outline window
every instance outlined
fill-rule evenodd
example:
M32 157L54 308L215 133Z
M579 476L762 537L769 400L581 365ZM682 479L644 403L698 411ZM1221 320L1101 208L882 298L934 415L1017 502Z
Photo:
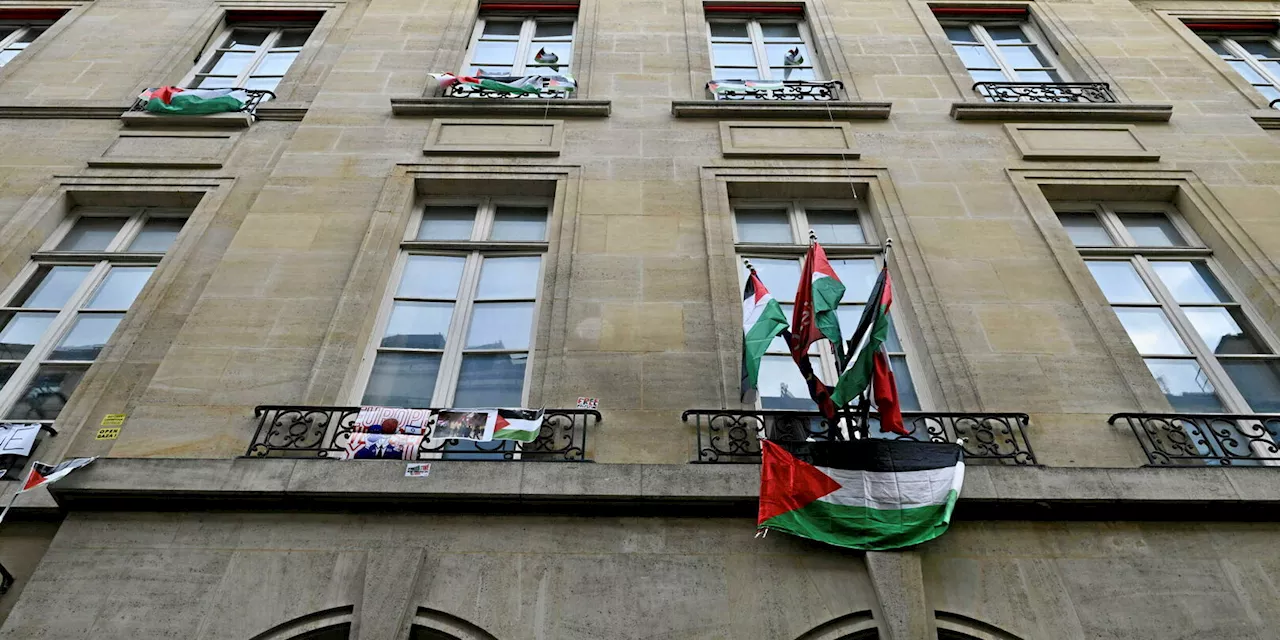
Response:
M573 15L504 16L500 15L483 15L477 22L463 72L464 75L511 76L538 75L569 75L572 63L575 22Z
M1197 33L1224 62L1249 83L1269 102L1280 100L1280 40L1276 36L1274 25L1267 32L1220 34L1198 31Z
M252 20L253 12L241 12L244 19L232 21L229 17L227 26L211 40L211 45L200 58L184 86L196 88L239 88L274 91L296 58L315 27L317 19L314 14L302 13L310 18L276 22L266 20L271 14L265 13L257 20Z
M187 212L146 208L142 209L100 209L79 211L73 219L63 224L15 283L0 298L0 420L52 423L135 300L186 221Z
M418 408L441 407L474 408L523 406L527 368L546 241L549 201L486 198L467 201L436 200L425 204L402 247L393 288L384 306L379 339L374 348L361 404Z
M738 256L749 259L768 290L780 303L788 319L792 316L794 298L808 245L808 229L813 230L826 251L829 261L846 288L838 313L842 331L848 334L856 328L880 269L877 258L880 248L871 236L871 228L855 201L837 200L798 200L794 201L736 201L731 203L734 213ZM758 382L761 409L816 410L805 382L794 362L784 340L779 336L773 341L761 363ZM892 324L886 343L903 410L920 410L920 402L911 378L904 346ZM831 385L837 378L837 365L830 343L821 341L811 347L811 359L819 378Z
M949 40L975 82L1059 83L1069 80L1041 36L1031 24L1022 21L958 22L944 20L942 24Z
M64 12L63 10L15 10L0 10L0 67L4 66L24 50L52 25Z
M1058 216L1115 313L1172 407L1177 411L1219 413L1280 412L1280 356L1276 355L1277 342L1221 274L1214 260L1172 208L1147 203L1055 204Z
M708 27L714 80L735 80L812 81L820 78L807 28L802 20L795 18L717 18L709 18Z

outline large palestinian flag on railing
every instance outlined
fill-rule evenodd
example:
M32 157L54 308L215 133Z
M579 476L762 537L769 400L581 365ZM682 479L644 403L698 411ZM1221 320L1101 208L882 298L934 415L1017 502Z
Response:
M571 92L576 90L576 82L572 77L565 75L493 76L480 75L476 76L460 76L450 73L429 74L436 83L441 93L450 86L458 85L477 90L488 90L496 93L516 96L540 93L544 91Z
M169 86L145 90L138 98L145 103L144 107L147 112L189 115L199 115L241 111L247 103L248 95L245 91L237 89L187 89Z
M964 468L962 450L958 444L891 440L869 439L848 441L798 442L761 441L762 461L758 526L842 547L864 550L884 550L910 546L934 539L946 531L961 488Z

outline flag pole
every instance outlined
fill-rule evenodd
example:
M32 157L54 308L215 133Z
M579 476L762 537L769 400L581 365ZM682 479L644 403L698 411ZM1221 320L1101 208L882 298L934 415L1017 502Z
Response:
M860 420L859 428L862 438L870 439L870 421L871 395L872 391L870 383L863 392L860 398L859 407ZM891 237L886 237L882 245L882 268L887 270L888 264L888 259L893 247L893 241ZM868 304L873 304L869 299ZM878 300L874 302L878 304Z

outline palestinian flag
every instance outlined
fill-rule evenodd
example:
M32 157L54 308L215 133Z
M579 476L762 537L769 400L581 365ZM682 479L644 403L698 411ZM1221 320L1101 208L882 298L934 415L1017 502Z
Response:
M248 97L244 90L232 89L186 89L170 86L148 89L137 97L145 103L145 110L154 113L164 113L194 115L241 111L245 107Z
M762 459L758 528L775 530L841 547L863 550L886 550L914 545L936 538L946 531L962 485L964 467L962 449L958 444L871 439L847 441L791 442L761 441Z
M87 465L94 461L96 457L73 459L54 465L38 462L34 462L27 479L20 492L32 490L42 485L54 482L64 477L79 468Z
M715 95L729 95L754 91L782 90L786 87L785 83L778 81L760 81L727 79L729 80L718 80L708 83L708 89Z
M544 409L533 410L517 409L498 409L492 439L497 440L513 440L523 442L532 442L539 436L544 420Z
M743 342L741 399L745 402L749 394L757 389L758 377L761 361L773 339L787 328L787 320L780 305L769 292L754 269L751 269L743 293Z
M530 94L536 94L546 91L571 92L576 90L576 81L568 75L491 76L480 74L476 76L458 76L450 73L429 74L437 84L441 92L450 87L455 85L473 90L487 90L517 97Z
M834 402L839 406L843 406L863 394L867 387L874 382L874 392L881 415L881 431L889 431L904 435L908 433L903 424L899 408L895 382L884 347L889 333L891 320L889 314L892 303L892 283L886 266L880 273L856 330L846 346L851 354L866 335L867 342L858 353L849 369L842 373L832 394Z

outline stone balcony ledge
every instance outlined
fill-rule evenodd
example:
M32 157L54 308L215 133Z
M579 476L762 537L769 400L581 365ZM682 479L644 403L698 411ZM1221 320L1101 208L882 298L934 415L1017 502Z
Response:
M889 119L892 102L838 101L700 100L672 101L671 111L675 117L688 118L719 118L728 119L751 118L763 118L787 120L814 120Z
M399 116L456 116L460 115L510 117L518 116L559 117L608 117L611 111L611 100L561 99L535 99L529 98L511 99L437 97L403 97L390 99L393 114Z
M51 486L50 493L63 509L273 509L358 509L475 510L502 505L511 510L536 507L538 511L710 514L749 517L757 507L758 467L754 465L662 464L615 464L524 462L434 461L428 478L404 477L405 461L340 461L304 459L141 459L105 458ZM1094 468L976 466L967 468L958 519L1189 519L1253 520L1280 515L1280 470L1268 467Z
M1010 122L1106 122L1110 123L1167 122L1171 119L1173 106L1166 104L1093 103L988 102L956 102L951 105L950 116L956 120Z

